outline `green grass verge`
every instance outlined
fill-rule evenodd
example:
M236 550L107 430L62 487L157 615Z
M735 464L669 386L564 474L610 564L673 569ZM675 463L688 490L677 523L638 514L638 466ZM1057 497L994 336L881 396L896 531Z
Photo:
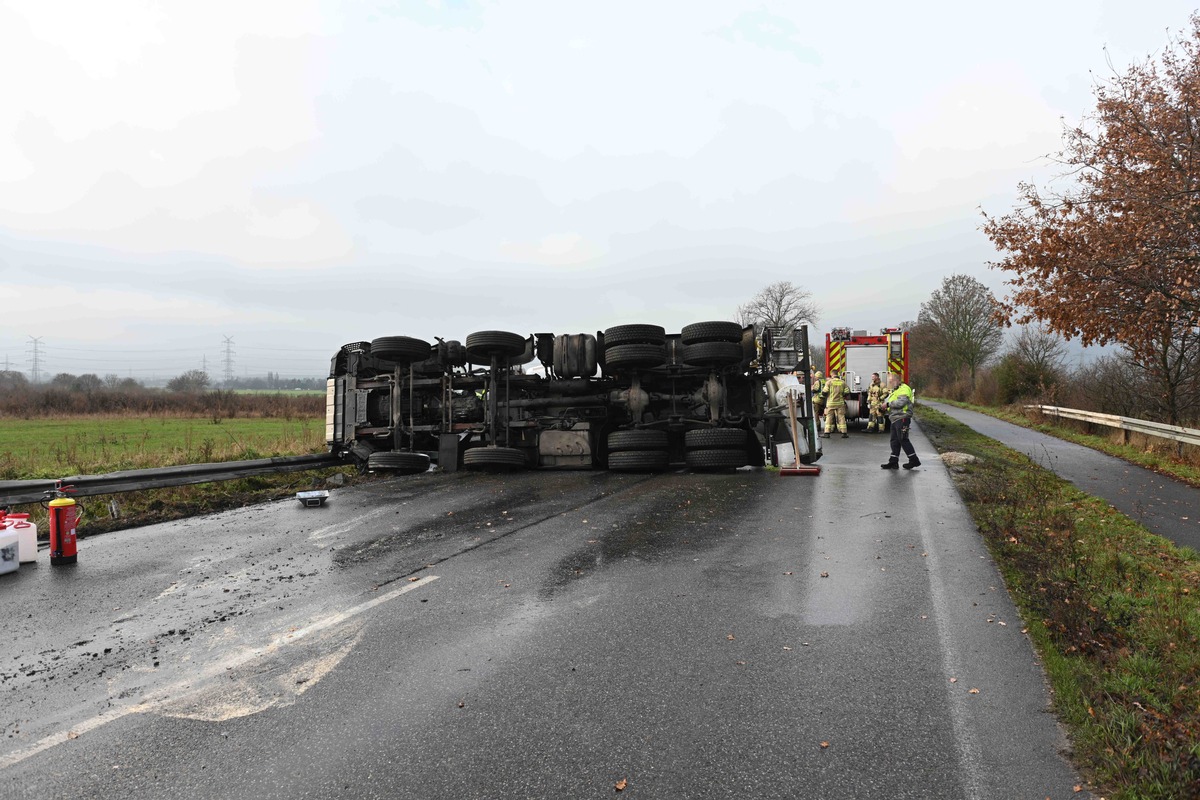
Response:
M940 452L964 452L979 459L953 471L954 477L1025 621L1026 629L1041 657L1053 690L1055 708L1073 739L1077 764L1105 796L1122 800L1200 797L1200 555L1187 548L1179 548L1012 450L925 406L919 413L920 426Z
M234 509L269 501L293 497L295 492L326 487L326 479L338 473L342 474L346 484L358 483L371 478L357 475L352 465L339 467L290 473L264 475L228 481L221 481L177 487L129 492L80 499L85 515L78 529L81 537ZM38 505L29 505L15 510L32 512L31 519L38 523L40 539L49 535L44 510Z
M0 480L49 479L117 471L325 452L324 419L158 417L110 416L0 419ZM82 536L214 512L288 496L295 492L325 485L325 479L340 472L350 484L367 480L348 465L339 468L259 476L235 480L115 494L81 499L86 515L79 529ZM30 512L43 538L47 532L45 512L38 504L25 504L14 510Z

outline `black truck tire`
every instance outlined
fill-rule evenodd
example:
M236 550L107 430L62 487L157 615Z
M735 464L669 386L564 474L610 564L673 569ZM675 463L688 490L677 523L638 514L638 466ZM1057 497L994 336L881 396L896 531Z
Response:
M741 343L743 334L743 327L737 323L726 321L709 321L705 322L693 323L683 327L681 333L681 340L684 345L695 344L705 342L720 342Z
M483 364L489 363L493 354L505 362L523 354L526 348L526 339L519 334L503 331L480 331L468 335L465 342L467 357L473 363Z
M400 364L406 364L416 361L423 361L429 358L431 354L431 344L422 340L405 336L390 336L373 339L370 345L370 354L374 357L382 360Z
M369 471L390 471L402 474L421 474L428 470L430 463L430 457L423 453L401 452L375 452L368 457L367 464Z
M741 363L743 352L742 347L739 343L725 342L701 342L696 344L684 345L682 352L683 361L688 365L714 367L723 367L735 365Z
M604 331L604 343L606 351L617 346L632 344L643 344L662 345L666 339L665 329L660 326L647 324L629 324L609 328Z
M742 450L720 449L713 449L709 450L691 450L686 452L685 461L688 467L694 469L724 469L745 466L748 460L746 452Z
M665 450L656 451L646 450L630 450L610 453L608 459L608 469L615 471L660 471L666 469L669 465L669 456Z
M522 450L516 448L483 446L471 448L463 452L463 464L465 468L478 470L499 471L510 471L525 468L527 464L526 455Z
M616 346L606 346L605 353L605 365L608 370L620 370L626 368L640 368L661 366L665 363L666 355L665 347L661 344L627 344Z
M712 429L698 429L687 431L685 435L685 446L687 450L724 449L746 448L746 431L739 428L714 428Z
M610 453L620 451L665 451L668 447L668 436L666 431L658 430L626 430L611 432L607 438L608 449Z

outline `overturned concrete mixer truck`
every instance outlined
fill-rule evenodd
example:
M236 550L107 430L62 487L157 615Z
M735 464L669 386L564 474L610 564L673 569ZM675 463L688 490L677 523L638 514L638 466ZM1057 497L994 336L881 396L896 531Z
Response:
M443 469L507 470L546 468L658 471L679 466L703 471L732 468L791 460L798 445L800 463L812 464L820 457L820 444L811 410L811 389L792 370L808 375L807 329L759 328L726 321L707 321L684 326L677 335L651 324L625 324L592 334L474 332L461 341L390 336L345 345L333 356L327 387L326 439L331 452L354 461L362 469L410 474L425 472L433 462ZM797 422L793 437L792 408Z

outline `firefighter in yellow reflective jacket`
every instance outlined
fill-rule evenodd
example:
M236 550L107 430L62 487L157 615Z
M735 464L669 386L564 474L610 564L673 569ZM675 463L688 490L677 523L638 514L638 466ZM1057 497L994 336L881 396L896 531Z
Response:
M825 432L821 435L825 438L829 438L831 432L835 427L841 434L843 438L848 438L847 425L845 412L846 402L845 395L847 388L838 371L832 369L830 378L826 381L824 389L825 401Z
M816 370L813 374L811 382L811 387L813 395L812 405L813 409L814 419L820 421L824 414L824 404L825 402L823 392L825 385L823 374L820 370Z
M880 381L879 373L872 373L872 379L867 391L867 401L869 413L869 420L866 432L883 432L886 426L885 400L888 393Z

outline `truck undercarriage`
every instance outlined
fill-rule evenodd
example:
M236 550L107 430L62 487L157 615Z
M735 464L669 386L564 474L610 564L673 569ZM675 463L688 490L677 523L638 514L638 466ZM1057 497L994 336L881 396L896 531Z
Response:
M331 452L353 460L362 468L419 474L436 462L443 470L557 468L657 471L680 465L699 471L775 463L777 443L793 441L787 392L796 400L800 463L812 464L821 456L807 388L787 375L802 359L802 373L807 375L807 331L749 328L729 321L696 322L674 335L655 325L620 325L595 334L519 334L503 331L481 331L468 335L464 342L391 336L344 345L333 358L327 386L326 440Z

